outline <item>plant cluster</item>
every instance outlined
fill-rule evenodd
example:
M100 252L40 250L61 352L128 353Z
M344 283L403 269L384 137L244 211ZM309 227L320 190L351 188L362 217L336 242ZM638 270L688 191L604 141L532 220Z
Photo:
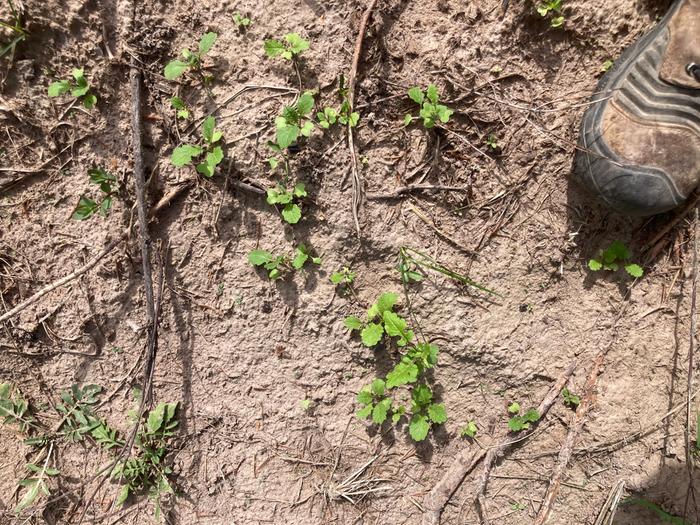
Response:
M196 171L204 176L209 178L213 177L216 168L222 161L224 157L224 153L221 143L223 136L222 132L216 129L216 122L214 116L208 116L204 121L201 128L202 139L198 144L184 144L175 148L171 155L171 163L177 167L182 167L196 163Z
M178 118L187 120L190 116L190 111L185 101L181 98L177 96L173 96L170 100L170 105L176 110L176 114Z
M572 393L569 389L565 387L562 391L562 395L565 405L570 408L574 408L578 407L581 401L580 396Z
M272 280L284 277L291 274L295 270L302 270L309 260L314 264L319 265L323 262L320 257L311 255L305 245L302 244L297 247L292 257L282 256L276 256L269 251L257 249L250 252L248 256L248 260L250 264L257 267L261 267L268 271L268 277Z
M419 117L415 117L408 113L404 118L404 125L409 125L415 119L422 118L424 127L428 129L434 128L438 122L445 124L449 122L450 118L454 111L446 106L439 103L439 91L435 85L430 84L425 91L418 87L413 87L409 89L408 94L409 98L415 102L420 108Z
M309 42L305 40L297 33L289 33L283 36L283 41L273 39L269 39L264 42L264 48L266 55L270 58L280 57L289 61L296 60L300 54L309 49Z
M432 425L444 423L448 418L443 404L435 403L432 390L425 381L425 372L437 365L438 347L431 343L415 341L415 334L408 326L407 321L393 311L398 299L397 294L389 292L380 295L377 300L368 310L364 321L355 316L350 316L345 319L345 326L354 331L359 331L362 342L366 347L374 348L383 341L388 345L394 344L403 351L399 361L384 379L379 378L361 390L356 400L364 406L356 415L360 418L366 418L371 416L374 423L382 425L389 415L395 425L408 410L402 404L395 405L395 399L389 396L391 390L411 384L411 403L409 433L415 441L424 441Z
M295 200L301 199L307 196L304 183L297 183L292 189L288 189L283 184L279 184L274 188L268 189L266 200L268 204L274 205L278 205L282 208L281 213L285 221L290 224L296 224L300 220L302 215L300 206Z
M643 276L643 271L642 267L635 263L630 263L626 262L631 258L631 251L620 241L616 240L607 248L599 252L598 256L593 258L588 261L588 268L592 271L597 271L604 270L613 272L618 270L622 264L627 273L632 277L639 278Z
M336 109L332 107L325 107L322 112L317 112L317 118L319 126L324 129L328 129L336 123L353 128L357 126L360 117L359 113L352 110L348 96L348 89L345 85L345 79L344 75L340 75L339 80L339 86L337 94L341 102L340 108Z
M232 17L234 22L239 29L244 29L251 25L252 21L248 16L241 15L239 12L235 12Z
M88 175L90 182L99 186L101 193L99 200L95 200L84 195L81 196L71 218L75 220L84 220L98 213L104 217L106 217L112 205L112 198L117 192L118 183L116 177L108 173L102 168L97 167L88 170Z
M561 15L562 4L562 0L546 0L545 2L537 6L537 13L544 18L549 18L551 28L556 28L561 27L564 23L565 19L563 15Z
M511 416L508 422L508 428L513 432L519 432L530 428L531 423L537 422L540 418L539 412L533 408L528 410L524 413L521 413L521 407L519 403L513 402L508 407L508 412Z
M169 62L164 68L163 73L167 80L174 80L180 77L187 71L201 72L201 67L203 58L211 49L218 38L218 34L213 32L207 32L200 40L196 52L189 49L182 49L181 54L183 60L176 59Z
M90 86L84 74L84 68L77 68L72 70L72 79L66 79L54 82L48 87L48 97L57 97L68 93L72 96L81 101L83 105L86 109L91 109L96 105L97 99L96 95L90 92Z

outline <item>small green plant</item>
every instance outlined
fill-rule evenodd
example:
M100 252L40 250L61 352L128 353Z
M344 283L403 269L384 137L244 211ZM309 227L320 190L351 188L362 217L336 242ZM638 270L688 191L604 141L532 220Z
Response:
M306 413L311 408L312 404L312 400L307 398L303 398L305 399L300 400L300 406Z
M611 271L617 271L621 264L627 273L632 277L639 278L643 276L643 271L642 267L635 263L626 263L631 257L631 251L620 241L615 240L607 249L601 251L597 257L593 258L588 261L588 268L592 271L598 271L602 270Z
M117 463L111 474L112 478L121 480L124 484L115 503L122 506L132 494L146 493L155 505L155 517L159 520L161 511L160 502L161 496L165 494L175 494L169 479L172 469L165 464L169 441L178 425L176 417L177 403L159 403L154 409L148 412L145 424L138 433L135 439L136 452L128 460Z
M415 334L408 326L407 321L393 311L399 296L391 291L380 295L375 303L368 309L366 322L355 316L348 316L343 323L351 330L360 332L361 341L366 347L373 348L383 340L405 350L399 361L382 381L382 389L378 388L379 383L374 383L362 390L372 393L371 412L367 411L367 394L357 400L366 405L357 416L371 414L376 424L374 412L378 403L382 403L377 419L383 413L392 415L392 420L395 424L406 411L405 407L393 405L393 401L383 401L384 393L401 386L412 385L411 396L411 416L409 424L409 433L415 441L421 441L425 439L432 425L445 423L447 417L445 407L433 401L433 393L429 386L423 382L423 373L437 364L438 346L425 342L414 342ZM377 397L381 389L382 400Z
M516 511L521 511L527 509L527 505L524 504L519 502L514 502L512 503L511 504L511 510Z
M288 33L283 38L284 42L273 39L269 39L264 42L264 48L266 55L270 58L280 57L286 60L296 60L300 54L309 49L309 42L300 37L300 35L296 33Z
M513 402L508 407L508 411L511 416L508 422L508 428L513 432L519 432L530 428L530 424L536 422L540 419L540 413L535 409L530 409L521 415L521 407L519 403Z
M460 431L460 436L465 437L471 438L475 438L478 431L477 425L475 421L469 421Z
M356 127L359 121L360 116L358 112L351 111L350 103L348 97L348 90L345 84L345 79L344 75L340 75L339 82L339 87L337 93L341 101L341 105L339 109L331 107L325 107L322 112L317 112L317 118L319 126L324 129L328 129L333 125L338 123L344 126Z
M241 13L235 12L232 17L234 22L239 29L244 29L251 25L252 21L249 17L239 14Z
M84 74L84 68L77 68L72 70L72 79L67 79L54 82L48 87L48 97L57 97L69 93L74 97L82 102L83 106L87 109L92 109L95 105L97 101L97 97L91 93L89 84Z
M183 99L174 95L170 100L170 105L175 109L177 113L177 117L181 119L188 119L190 115L190 111L187 105Z
M614 64L614 61L610 59L607 60L602 63L601 68L601 72L605 72L609 71Z
M20 2L20 9L15 8L12 0L6 0L11 14L11 19L7 22L0 20L0 27L9 30L10 34L10 41L5 45L0 44L0 58L8 53L13 54L16 47L19 43L25 40L28 34L27 30L24 25L23 15Z
M211 49L215 43L218 37L217 33L212 32L208 32L200 39L197 52L186 49L182 50L181 53L183 60L176 59L169 62L164 69L164 75L167 80L174 80L178 78L187 71L192 71L201 72L201 66L203 58Z
M562 391L562 396L564 400L565 405L570 408L574 408L578 407L581 401L580 396L576 395L569 391L569 389L565 387Z
M501 149L500 145L498 144L498 140L496 136L493 134L489 134L487 138L486 139L486 144L493 152L497 151Z
M19 514L24 510L33 504L40 495L50 496L50 492L47 483L48 478L59 475L59 470L48 467L50 456L50 448L46 460L41 466L31 463L25 465L26 470L31 474L20 481L19 485L27 490L15 509L15 513Z
M355 272L351 271L350 267L344 266L340 270L335 272L331 274L330 279L333 284L338 285L344 284L349 285L353 283L356 276Z
M658 522L662 524L677 525L691 525L691 522L682 517L671 514L658 505L644 498L640 498L628 497L621 502L621 505L634 505L645 508L655 514L660 521Z
M197 159L196 171L209 178L213 177L216 168L222 161L224 157L223 149L221 145L221 140L223 136L222 132L216 129L216 122L214 116L209 116L204 121L202 125L202 140L199 145L186 144L179 146L173 150L171 157L171 163L177 167L181 167L192 164Z
M282 215L285 221L290 224L294 224L298 223L302 216L300 205L294 202L295 199L300 199L307 196L304 183L297 183L293 189L288 189L280 183L274 188L267 190L267 194L266 201L272 205L278 205L282 207Z
M270 145L274 151L276 145L276 151L284 150L288 148L296 142L300 136L309 137L314 129L314 125L309 116L315 104L313 92L308 91L301 95L295 105L284 107L282 114L276 118L275 122L276 126L276 143Z
M59 431L60 435L73 442L80 442L88 435L98 444L107 449L123 445L123 442L117 439L117 432L95 415L92 408L98 401L97 396L103 391L101 386L91 384L81 387L74 383L69 390L61 393L61 402L56 404L56 410L63 416Z
M401 282L406 285L412 282L419 282L424 278L417 268L429 269L437 272L461 284L473 287L493 295L501 295L496 292L485 287L474 281L465 275L453 270L431 257L419 251L406 247L401 247L399 251L399 261L397 267L401 277Z
M254 266L263 268L268 271L268 276L272 281L290 274L295 270L299 270L303 269L309 259L314 264L319 265L323 262L320 257L311 255L305 245L302 244L296 248L293 257L281 256L275 256L271 252L264 250L254 250L249 253L248 258L249 263Z
M439 93L436 85L430 84L425 92L418 87L412 87L408 92L409 98L419 105L420 109L419 115L423 120L423 124L425 128L430 129L435 127L438 121L444 124L449 122L450 118L454 111L446 106L439 103ZM404 125L408 125L414 120L420 117L414 117L410 114L407 114L404 119Z
M560 27L564 24L565 18L561 14L562 0L548 0L537 7L537 11L540 16L550 19L550 26L554 28Z
M104 217L106 217L112 205L112 198L117 192L117 180L115 176L108 173L103 168L93 168L88 170L88 175L91 182L99 186L102 195L98 201L92 199L84 195L81 196L71 218L75 220L84 220L98 213Z
M27 433L31 427L35 426L35 420L31 413L29 403L25 400L20 391L16 389L12 392L13 389L11 383L0 383L0 416L3 420L3 424L16 424L22 433Z

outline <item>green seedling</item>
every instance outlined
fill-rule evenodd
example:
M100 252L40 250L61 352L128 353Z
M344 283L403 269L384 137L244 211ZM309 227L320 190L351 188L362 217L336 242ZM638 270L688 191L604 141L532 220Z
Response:
M691 522L682 517L671 514L658 505L644 498L640 498L628 497L621 502L621 505L635 505L646 509L652 512L660 521L658 522L662 524L679 525L691 525Z
M0 27L9 30L10 34L10 41L6 44L0 44L0 58L7 54L14 55L15 47L21 42L25 40L28 35L27 29L24 25L23 15L21 3L20 4L20 9L15 8L12 0L5 0L9 8L11 17L8 22L0 20Z
M184 100L181 97L173 96L170 100L170 105L175 109L177 113L177 117L181 119L188 119L190 115L190 111Z
M309 260L314 264L319 265L323 262L320 257L311 255L306 247L302 244L296 248L293 257L281 256L276 256L265 250L254 250L249 253L248 258L249 263L254 266L263 268L268 271L268 276L272 281L290 274L295 270L302 270Z
M69 93L74 97L82 102L83 106L87 109L92 109L95 105L97 101L97 97L91 92L89 84L84 74L83 68L77 68L72 70L72 79L61 80L51 83L48 89L48 97L57 97Z
M29 402L25 400L20 391L16 388L13 393L11 383L0 383L0 416L3 420L3 424L15 424L22 433L27 433L31 428L35 426L35 420L31 412Z
M344 322L345 326L352 331L359 331L362 343L369 348L377 347L383 340L387 344L391 343L405 350L400 360L382 381L383 387L382 393L406 385L413 385L411 395L412 400L409 433L415 441L421 441L425 439L432 425L444 423L447 417L444 405L434 403L432 390L421 381L425 372L437 364L438 346L425 342L414 342L415 334L408 326L407 321L393 311L399 296L391 291L380 295L375 303L368 310L365 322L356 316L348 316ZM405 413L405 408L392 409L392 403L373 398L371 402L373 415L377 403L384 402L380 414L386 407L386 413L400 414L394 423ZM362 393L362 400L358 398L365 406L360 413L360 417L367 412L367 395ZM377 395L378 388L374 387L365 387L365 390Z
M233 20L236 25L239 29L244 29L251 25L252 21L248 16L244 16L237 12L233 14Z
M511 510L516 511L521 511L527 509L527 505L524 504L519 502L514 502L512 503L511 504Z
M101 168L93 168L88 170L89 181L99 186L101 193L101 197L96 201L84 195L81 196L71 218L75 220L84 220L98 213L104 217L106 217L112 205L112 197L117 194L118 185L116 177L108 173Z
M498 144L497 137L493 134L489 134L487 138L486 139L486 144L493 152L497 151L501 149L500 145Z
M551 27L556 28L561 27L566 19L561 14L562 0L548 0L537 7L537 12L543 17L549 17Z
M301 95L295 106L288 106L284 107L282 114L275 119L276 131L276 142L268 144L277 152L287 149L297 141L300 136L309 137L314 129L314 125L309 116L315 104L313 92L308 91Z
M134 441L135 451L130 458L117 464L111 474L113 479L117 479L124 483L116 501L117 506L124 504L131 495L146 493L155 505L155 517L159 520L161 511L160 502L161 496L174 493L169 477L172 473L172 469L165 464L170 439L173 435L178 425L176 417L177 403L160 403L147 414L145 424L138 433Z
M173 150L171 157L171 163L177 167L181 167L192 164L196 162L196 171L201 174L209 178L213 177L216 168L223 160L224 154L221 142L223 135L221 131L216 129L216 122L214 116L209 116L204 121L202 125L202 141L198 145L186 144L179 146Z
M356 274L349 267L345 266L340 270L331 274L330 279L333 284L338 285L344 284L345 285L351 285L354 281Z
M477 283L465 275L459 273L444 265L433 258L423 253L408 247L401 247L399 251L399 261L397 267L403 284L406 285L412 282L422 281L423 277L421 273L417 271L420 268L433 270L461 284L476 288L487 293L500 296L500 294Z
M449 122L451 115L455 112L446 106L439 103L439 93L436 85L430 84L424 93L419 87L412 87L408 92L409 98L419 105L420 109L419 115L423 120L424 127L428 129L434 128L439 121L444 124ZM418 119L419 117L414 117L410 114L407 114L404 119L404 125L409 125L414 119Z
M609 71L614 64L614 61L609 59L608 58L601 66L601 72L605 72Z
M386 396L386 387L385 382L381 379L377 378L369 385L364 387L357 395L356 399L359 404L364 405L355 415L360 419L366 419L371 417L373 423L380 425L384 423L391 414L392 423L397 423L405 411L405 407L400 407L393 411L392 399Z
M475 438L478 431L477 425L475 421L469 421L460 431L460 436L465 437L471 438Z
M311 408L312 404L312 400L306 398L301 400L300 401L300 406L302 410L307 411Z
M588 268L592 271L598 271L602 270L611 271L617 271L622 265L627 273L632 277L639 278L643 276L643 270L641 266L635 263L626 263L631 257L631 251L621 242L616 240L606 249L601 251L597 257L593 258L588 261Z
M529 429L531 424L537 422L540 418L539 412L535 409L530 409L521 415L521 407L519 403L513 402L508 406L508 411L512 416L508 422L508 428L513 432L518 432Z
M203 58L211 49L215 43L218 37L217 33L212 32L208 32L200 39L197 51L192 51L188 49L181 50L181 55L184 60L173 60L166 65L164 69L164 75L167 80L174 80L178 78L187 71L195 71L201 74L201 66Z
M309 42L300 37L300 35L296 33L288 33L283 38L284 42L273 39L266 40L264 44L264 48L266 55L270 58L280 57L286 60L296 60L300 54L309 49Z
M580 396L574 394L570 392L568 388L564 388L562 391L562 396L564 400L565 405L570 408L575 408L579 406L581 401Z
M19 485L27 490L15 509L15 513L19 514L24 510L32 505L42 493L49 498L50 492L47 483L48 478L59 475L59 470L48 467L51 449L50 449L45 462L41 465L37 465L33 463L29 463L25 466L30 475L19 481Z
M358 112L351 111L350 103L348 97L348 90L345 84L345 78L342 74L339 79L339 87L337 93L341 101L341 105L339 109L331 107L325 107L323 111L317 113L317 118L319 126L324 129L328 129L336 123L353 128L357 126L360 116Z
M302 216L301 207L293 200L300 199L307 196L304 183L297 183L293 189L288 189L284 186L279 184L274 188L267 190L267 195L266 199L268 204L281 206L282 210L281 212L284 219L287 223L292 224L298 223Z

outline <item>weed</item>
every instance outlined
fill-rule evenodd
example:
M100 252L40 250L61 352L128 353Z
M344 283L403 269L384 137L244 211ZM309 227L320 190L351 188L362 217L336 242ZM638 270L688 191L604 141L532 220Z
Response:
M182 167L193 163L193 159L198 159L196 166L196 171L209 178L213 177L216 168L222 161L224 157L223 149L220 142L223 137L222 132L216 129L216 122L214 116L209 116L204 121L202 125L202 139L199 145L186 144L179 146L173 150L171 157L171 163L177 167Z
M560 27L564 24L565 18L561 14L562 0L546 0L545 2L537 7L537 12L543 17L548 17L550 21L550 26L554 28Z
M181 97L173 96L170 100L170 105L175 109L177 113L177 117L181 119L188 119L190 115L189 109L185 102Z
M355 316L348 316L343 323L351 330L360 332L362 343L369 348L375 347L385 338L405 350L399 361L380 383L374 382L368 387L364 387L357 399L366 406L357 414L359 418L372 416L373 421L378 424L382 423L391 412L392 420L395 424L406 411L404 406L393 407L393 402L384 392L409 384L413 385L411 393L411 418L409 424L409 433L415 441L421 441L425 439L432 425L444 423L447 417L444 405L433 402L433 391L423 381L424 372L437 364L438 346L425 342L414 342L415 334L408 326L406 320L393 311L398 298L397 294L389 292L380 295L375 303L368 309L366 322ZM368 398L367 391L372 397Z
M112 478L117 478L124 482L117 499L116 504L121 506L132 494L146 493L155 505L155 518L159 519L161 510L160 503L161 496L165 494L175 494L168 477L173 472L165 463L168 447L168 442L178 425L176 417L177 403L160 403L147 414L145 426L139 431L135 439L136 452L128 460L119 462L111 473Z
M288 148L295 143L300 136L309 137L314 129L314 125L309 116L315 104L313 92L307 91L299 97L299 99L295 105L284 107L282 114L275 119L276 129L276 143L270 145L275 151L279 152Z
M42 493L48 497L50 493L49 489L46 483L48 477L58 476L59 470L47 467L50 459L52 447L49 448L46 459L41 467L33 463L28 463L24 466L30 475L19 481L19 485L27 490L15 509L15 513L19 514L34 503L38 496Z
M511 504L511 510L516 511L521 511L527 509L527 505L523 504L519 502L514 502L512 503Z
M519 403L513 402L508 407L508 411L512 416L508 422L508 428L513 432L519 432L530 428L530 424L540 420L540 413L535 409L530 409L521 415L521 407Z
M197 51L192 51L188 49L181 50L181 54L184 60L173 60L166 65L164 69L164 75L167 80L174 80L178 78L187 71L192 71L201 72L201 66L203 58L211 49L215 43L218 37L217 33L212 32L208 32L200 39Z
M489 134L487 138L486 139L486 144L491 150L495 152L500 150L501 148L499 144L498 143L497 137L493 134Z
M99 186L101 193L101 197L98 202L84 195L81 196L71 218L75 220L85 220L98 212L105 218L112 206L112 198L117 192L117 180L115 176L108 173L101 168L93 168L88 170L88 175L91 182Z
M469 421L460 431L460 436L465 437L471 438L475 438L478 431L477 425L475 421Z
M620 503L623 505L634 505L642 507L651 511L659 518L660 523L674 525L690 525L690 522L682 517L673 515L666 511L658 505L644 498L638 498L630 497L625 499Z
M601 66L601 72L605 72L609 71L614 64L614 61L609 59L605 61L604 61L602 65Z
M29 403L23 397L20 391L16 389L12 394L12 387L10 383L0 383L0 418L3 418L3 424L16 424L21 432L27 433L29 429L35 425L35 420L31 413Z
M597 257L593 258L588 261L588 268L592 271L598 271L602 270L613 271L617 271L622 263L626 272L632 277L639 278L643 276L643 271L642 267L634 263L626 263L631 257L631 251L621 242L616 240L606 249L601 251Z
M400 274L402 283L405 285L411 282L417 282L422 280L422 275L417 271L418 267L432 270L452 279L461 284L471 286L488 293L496 295L501 295L477 283L468 277L455 271L439 262L433 258L423 253L408 247L401 247L399 251L399 260L397 268Z
M305 398L301 400L300 401L300 406L305 412L309 411L312 405L312 400L308 399L309 398Z
M323 111L317 113L317 118L320 128L328 129L333 125L338 123L344 126L356 127L360 117L359 113L351 111L350 103L348 97L348 90L345 84L345 79L344 75L340 75L339 80L339 87L337 93L341 101L341 105L339 109L331 107L325 107Z
M233 20L236 25L239 29L244 29L251 25L252 21L249 17L241 15L241 14L237 12L233 14Z
M581 401L580 396L574 394L570 392L568 388L564 388L562 391L562 395L564 400L565 405L570 408L574 408L578 407Z
M344 284L345 285L349 285L353 283L356 276L355 272L351 271L349 267L345 266L340 270L331 274L330 279L333 284L338 285Z
M25 40L28 34L27 30L24 26L23 15L22 10L14 7L12 0L6 0L10 10L11 18L9 22L1 21L0 19L0 27L10 30L11 36L11 41L0 48L0 57L1 57L8 53L13 54L16 47L19 43Z
M57 97L70 92L71 95L82 102L83 106L87 109L92 109L97 102L97 98L94 94L90 92L90 86L84 74L84 68L77 68L72 70L72 79L66 79L54 82L48 87L48 97Z
M305 245L302 244L296 248L293 257L281 256L276 256L265 250L254 250L249 253L248 258L249 263L257 267L262 267L268 271L268 276L272 281L290 274L295 270L299 270L303 269L309 259L313 264L320 265L323 260L319 257L311 255Z
M300 199L307 196L304 183L297 183L293 189L288 189L280 183L274 188L267 190L267 195L266 199L269 205L279 205L283 208L281 212L285 221L290 224L294 224L298 223L302 215L300 206L293 200Z
M444 124L449 122L451 115L455 112L446 106L439 103L439 93L436 85L430 84L424 93L419 87L412 87L408 92L409 98L419 105L420 109L419 115L423 120L424 127L428 129L434 128L438 121ZM408 125L415 119L419 118L407 114L404 119L404 125Z
M266 55L270 58L280 57L286 60L296 60L300 54L309 49L309 43L296 33L288 33L283 38L284 42L273 39L269 39L264 42L264 48Z

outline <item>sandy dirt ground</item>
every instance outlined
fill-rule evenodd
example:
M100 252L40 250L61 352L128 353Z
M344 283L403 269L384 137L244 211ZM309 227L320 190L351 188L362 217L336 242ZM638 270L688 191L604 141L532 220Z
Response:
M275 118L295 94L277 88L319 89L318 104L335 103L336 78L348 74L365 2L328 0L138 1L132 28L132 3L122 0L24 0L29 37L3 60L0 104L0 313L85 263L134 223L128 63L133 54L144 73L145 157L150 205L175 188L190 184L151 224L154 250L162 254L163 279L158 349L153 384L155 402L179 402L179 426L166 457L177 495L164 498L159 520L148 497L132 498L123 509L114 507L117 482L88 482L115 455L87 439L77 444L57 439L51 461L61 474L49 480L50 493L18 516L13 511L22 493L15 490L36 450L11 423L0 428L0 523L84 523L265 524L420 524L425 496L464 450L494 445L506 438L509 402L535 407L571 362L578 363L567 388L580 394L595 355L609 347L593 401L553 508L549 524L593 524L613 485L624 479L626 497L642 498L694 524L699 517L688 484L684 438L692 273L692 226L679 220L647 261L649 242L677 217L674 212L649 219L629 219L610 212L570 180L579 121L607 61L613 59L664 14L668 0L564 0L565 26L554 30L530 2L513 2L504 17L500 0L379 0L367 28L358 75L356 106L362 117L354 133L366 195L387 193L407 184L459 186L462 192L421 191L394 199L364 200L360 210L361 242L353 226L350 157L343 129L317 130L293 158L294 179L307 185L303 220L288 226L262 196L237 186L237 181L268 189L278 180L266 165ZM99 414L122 435L129 434L133 387L141 387L146 315L138 237L135 230L87 274L50 293L0 326L0 381L14 384L49 427L60 421L52 407L71 384L103 386ZM342 324L346 315L359 315L384 291L403 291L395 265L402 245L420 250L501 294L491 296L430 271L408 290L414 314L426 338L440 347L439 362L429 378L449 417L418 445L410 439L405 421L394 428L357 420L356 392L392 365L391 350L368 350ZM559 400L533 435L498 461L490 476L484 507L491 524L532 523L575 413ZM169 163L169 154L187 135L167 101L177 91L198 118L214 110L227 144L227 158L211 181ZM402 124L404 115L415 107L405 94L410 86L436 84L455 113L445 133ZM301 242L323 258L322 266L273 282L247 262L247 254L256 247L287 254ZM164 65L208 30L220 35L203 65L214 78L208 94L197 81L168 82L162 75ZM85 173L98 165L117 175L122 187L107 218L70 219L80 195L96 193ZM615 240L623 241L646 267L643 279L587 271L586 261ZM99 100L95 110L68 109L70 97L49 99L46 86L82 66ZM482 468L471 471L442 513L443 524L478 523L473 501ZM264 56L263 40L296 31L310 42L296 73L290 64ZM384 490L347 501L331 497L342 480L375 457L362 478L381 478ZM639 505L624 504L614 524L660 524L659 516ZM341 295L328 276L346 264L356 272L355 295ZM477 441L460 436L460 430L472 419L478 426ZM233 13L249 14L253 24L241 31L232 21ZM225 106L219 104L245 86L253 86ZM496 151L486 144L490 134L498 140Z

